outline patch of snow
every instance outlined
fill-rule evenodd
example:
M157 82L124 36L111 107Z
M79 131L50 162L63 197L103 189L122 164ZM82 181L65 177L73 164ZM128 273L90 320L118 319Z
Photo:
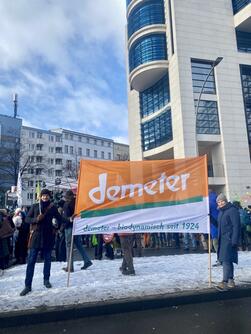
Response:
M208 280L209 275L208 266L208 254L185 254L183 255L175 255L151 257L134 258L135 276L123 276L119 270L122 259L94 261L92 266L86 270L81 270L82 262L78 261L74 262L75 271L70 276L70 287L67 287L67 274L62 269L67 264L58 262L52 262L50 282L51 281L53 287L50 289L45 288L43 284L43 263L36 263L32 289L32 292L23 297L18 295L24 287L26 265L22 265L16 266L4 271L4 275L0 277L0 311L4 312L17 311L58 306L104 301L125 299L126 298L141 298L146 296L159 295L189 290L193 290L197 291L207 289L209 285ZM251 259L250 252L239 252L239 265L235 266L235 280L237 285L242 285L245 280L251 280ZM212 281L222 281L222 267L212 267ZM212 265L216 260L216 255L212 253Z

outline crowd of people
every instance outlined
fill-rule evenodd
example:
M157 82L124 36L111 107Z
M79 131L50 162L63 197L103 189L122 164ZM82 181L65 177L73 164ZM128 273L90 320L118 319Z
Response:
M70 190L65 192L64 199L57 203L53 203L49 189L42 189L40 196L40 201L29 208L18 208L12 213L5 209L0 209L0 276L3 275L5 269L12 265L27 264L24 290L19 294L23 296L31 291L35 265L38 257L44 262L43 279L44 284L47 288L51 288L50 277L50 272L52 257L57 261L67 262L67 266L62 268L66 272L74 272L74 259L71 250L71 241L78 251L83 261L81 269L85 270L93 264L86 248L93 248L94 258L100 260L104 257L112 260L116 257L124 257L120 269L123 275L135 275L135 269L133 263L133 256L142 256L144 248L170 248L183 249L185 253L190 250L194 251L199 248L208 251L208 234L201 234L161 233L98 235L72 236L72 231L74 215L75 199L74 193ZM214 265L222 265L223 271L223 279L218 286L223 289L235 287L234 280L233 263L238 263L238 250L251 250L251 208L243 208L239 202L230 203L222 193L218 195L210 189L209 194L211 247L217 254L217 261Z

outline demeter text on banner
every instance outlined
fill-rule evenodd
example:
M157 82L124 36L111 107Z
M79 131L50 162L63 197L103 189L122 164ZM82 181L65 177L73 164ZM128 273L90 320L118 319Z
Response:
M114 161L81 160L75 213L79 216L74 221L74 234L134 233L155 232L175 232L208 233L208 193L206 156L194 158L170 160L126 162Z

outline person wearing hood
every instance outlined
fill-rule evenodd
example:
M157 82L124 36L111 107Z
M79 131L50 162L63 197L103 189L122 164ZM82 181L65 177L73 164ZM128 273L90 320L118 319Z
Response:
M216 200L219 209L218 222L218 258L221 263L222 261L223 269L223 280L219 283L218 287L224 290L228 288L235 288L234 275L234 267L233 263L238 263L238 244L240 236L241 226L240 222L240 218L238 210L229 202L224 194L219 194Z
M33 278L35 265L39 251L43 251L44 261L44 268L43 270L44 284L46 288L52 288L51 284L49 280L50 276L51 262L51 254L54 244L54 239L55 233L53 223L52 221L55 217L60 224L61 222L61 217L57 209L51 201L51 192L47 189L43 189L40 194L40 199L39 203L32 205L26 217L25 221L30 224L30 230L29 241L28 245L29 251L27 263L25 283L25 288L21 291L20 295L23 296L31 291L32 282Z

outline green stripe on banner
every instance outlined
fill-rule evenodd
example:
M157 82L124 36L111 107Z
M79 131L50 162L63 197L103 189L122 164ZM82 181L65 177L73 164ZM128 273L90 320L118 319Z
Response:
M113 208L98 210L89 210L81 211L81 218L88 218L104 216L120 213L128 211L143 209L153 208L157 207L172 206L190 203L200 202L204 201L202 196L197 196L199 197L195 197L183 200L166 202L166 201L161 202L145 203L132 205L116 207L117 208Z

